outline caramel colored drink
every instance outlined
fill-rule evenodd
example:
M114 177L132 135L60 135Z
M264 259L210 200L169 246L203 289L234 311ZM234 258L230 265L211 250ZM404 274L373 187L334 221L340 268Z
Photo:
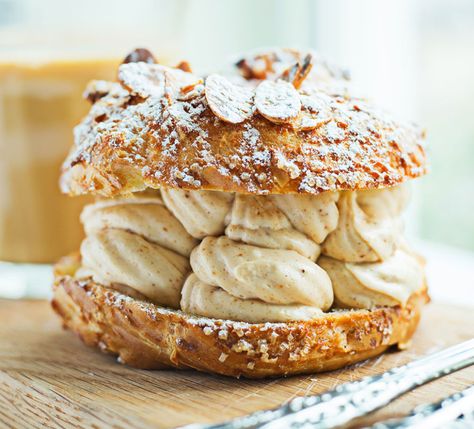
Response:
M78 198L69 198L59 193L58 180L61 163L72 144L74 126L88 110L88 103L82 99L81 95L88 81L92 79L114 79L118 60L76 60L45 62L38 64L0 62L0 261L52 263L66 253L78 248L82 237L82 231L78 219L80 211L86 200Z

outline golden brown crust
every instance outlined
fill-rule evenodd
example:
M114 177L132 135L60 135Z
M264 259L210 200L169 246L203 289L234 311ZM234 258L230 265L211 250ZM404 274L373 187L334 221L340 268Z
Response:
M340 311L329 313L324 318L303 322L253 324L194 317L178 311L165 309L121 294L91 281L81 281L73 278L79 263L78 254L63 258L56 267L53 307L63 320L64 326L76 332L87 345L99 347L102 351L118 355L120 362L139 368L192 368L203 371L238 377L242 376L256 378L315 372L336 369L379 354L392 345L397 344L402 347L409 341L419 321L421 306L428 300L425 288L414 294L405 307L386 307L372 310Z
M422 132L414 126L398 123L365 100L352 97L341 82L346 82L339 76L320 72L326 70L318 63L308 74L305 62L297 69L305 72L281 74L279 82L275 57L271 57L238 63L247 80L240 78L247 88L239 90L230 80L214 75L204 84L190 73L153 64L135 63L122 65L119 74L122 84L108 84L109 90L104 92L104 82L88 91L89 98L96 101L89 114L75 130L75 144L63 166L61 182L62 190L70 194L99 194L107 197L160 187L215 190L256 194L281 193L317 193L328 190L377 188L391 186L426 173L426 163ZM262 71L255 65L264 62L266 69ZM279 103L279 96L292 103ZM288 80L299 88L292 87Z

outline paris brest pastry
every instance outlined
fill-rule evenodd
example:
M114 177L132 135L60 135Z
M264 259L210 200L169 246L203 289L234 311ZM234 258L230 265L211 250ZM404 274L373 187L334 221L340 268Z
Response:
M84 208L81 218L86 236L79 249L56 264L53 305L66 327L77 333L85 343L117 356L120 362L140 368L190 368L232 376L261 377L314 372L338 368L380 354L392 345L407 346L419 321L421 307L428 301L423 259L410 248L403 236L403 214L409 199L409 181L426 173L424 135L415 125L399 123L364 99L352 97L346 73L330 66L313 53L282 49L251 54L237 62L232 71L200 77L184 62L175 68L158 64L148 51L141 49L130 54L118 69L117 82L91 81L84 96L93 103L89 113L75 129L75 144L64 163L60 182L62 191L70 195L94 194L96 202Z

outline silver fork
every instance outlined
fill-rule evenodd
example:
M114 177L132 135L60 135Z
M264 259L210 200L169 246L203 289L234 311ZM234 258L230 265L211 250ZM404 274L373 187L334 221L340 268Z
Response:
M392 419L374 424L370 429L427 429L457 427L474 428L474 386L456 393L438 402L432 404L417 406L408 416L398 419ZM459 419L462 415L463 419Z
M474 363L474 339L472 339L388 371L380 375L363 378L359 381L339 385L333 390L317 395L296 398L289 402L275 409L261 411L220 424L195 424L186 426L186 429L298 429L306 428L317 429L326 429L339 427L381 408L404 393L430 381L468 366Z

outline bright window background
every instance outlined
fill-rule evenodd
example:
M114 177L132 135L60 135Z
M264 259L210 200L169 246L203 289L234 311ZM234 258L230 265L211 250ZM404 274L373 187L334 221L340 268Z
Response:
M474 287L474 88L474 0L238 0L234 1L210 0L114 0L86 0L72 3L59 0L0 0L0 51L28 48L32 51L110 53L122 55L137 45L150 46L161 57L172 61L188 58L195 69L205 72L222 66L232 54L257 47L278 45L312 47L318 50L331 61L348 67L359 91L402 118L414 120L427 129L432 172L429 176L416 181L408 227L410 234L421 239L420 245L431 261L434 283L467 283Z

